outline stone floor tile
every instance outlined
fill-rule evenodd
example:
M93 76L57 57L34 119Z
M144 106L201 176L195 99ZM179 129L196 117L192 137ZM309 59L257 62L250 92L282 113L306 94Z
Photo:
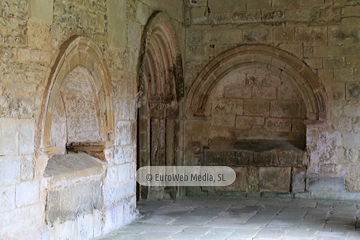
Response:
M246 221L246 219L236 218L217 218L206 224L207 227L215 227L232 228L238 228L244 226L244 224Z
M97 238L104 240L150 240L154 239L159 240L168 239L232 240L230 239L243 240L275 239L282 240L360 240L360 231L354 230L357 223L355 217L360 215L357 206L350 202L330 201L321 201L317 202L308 200L258 199L223 198L188 198L184 200L170 201L144 201L139 203L139 209L144 214L134 222L107 235Z
M283 238L283 239L287 238L288 239L298 240L307 239L311 239L316 234L317 230L310 230L296 229L292 229L290 230L286 230L284 235Z
M323 230L325 231L317 231L315 235L317 237L341 237L346 238L348 236L348 232L336 231L337 232L333 231L329 231Z
M318 202L316 206L318 208L325 208L334 206L337 202L331 201L318 201Z
M202 237L202 235L194 234L187 234L179 233L181 234L176 234L170 237L171 240L200 240Z
M135 233L137 234L146 232L151 231L151 229L154 227L151 225L147 225L141 224L141 225L132 223L134 224L126 226L115 231L115 232L126 233Z
M315 201L304 200L300 201L301 200L297 200L293 201L295 202L294 206L296 207L305 208L315 208L317 204L317 202Z
M332 224L325 224L324 228L325 230L340 231L350 231L355 230L355 226L353 225L348 225Z
M250 239L256 236L260 231L260 229L249 228L245 228L243 227L238 229L237 229L229 236L230 240L231 238L235 239L238 238L242 238L247 239L245 238L250 238Z
M187 215L189 216L184 216L171 223L171 225L176 226L201 226L205 225L214 219L214 216L197 216Z
M165 240L170 238L175 234L168 232L152 232L150 233L146 233L139 235L133 237L134 240Z
M299 223L298 228L305 229L323 229L324 225L325 227L326 219L304 219Z
M286 219L276 218L272 220L266 225L266 227L279 228L284 228L295 227L299 225L300 221L300 219L294 219L296 220L290 219Z
M202 240L208 240L206 239L213 240L219 240L226 239L236 230L233 228L212 228L208 233L207 231L206 235L203 235Z
M160 224L169 224L175 221L177 219L173 217L168 217L168 216L152 214L144 217L137 220L135 221L138 222L143 223Z
M207 227L187 227L183 229L181 233L190 234L195 234L204 235L209 232L213 228Z
M148 231L146 231L150 233L157 232L169 232L173 234L183 231L186 227L184 226L168 226L164 227L163 225L156 225L158 226L154 226Z
M285 230L275 229L263 229L252 239L256 240L265 239L281 239L285 232Z
M348 240L359 240L360 238L360 231L350 231L352 232L348 232Z

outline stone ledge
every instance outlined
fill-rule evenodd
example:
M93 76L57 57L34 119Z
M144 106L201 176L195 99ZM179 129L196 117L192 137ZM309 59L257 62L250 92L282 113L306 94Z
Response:
M86 153L96 158L101 160L106 161L105 150L108 149L114 144L113 141L108 141L106 142L73 142L69 144L67 144L66 148L68 152L73 153Z

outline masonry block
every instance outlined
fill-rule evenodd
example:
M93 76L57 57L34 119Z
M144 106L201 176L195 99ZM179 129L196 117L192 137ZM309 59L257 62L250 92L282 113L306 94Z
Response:
M132 140L132 127L131 122L127 121L119 121L117 124L117 133L116 135L117 137L116 141L118 145L127 145L131 144Z
M76 219L80 215L85 215L92 212L95 209L101 209L103 205L102 182L98 180L94 180L84 183L80 184L70 187L57 190L52 190L48 191L47 199L46 204L46 220L49 224L53 224L57 222L63 222L67 220Z
M251 29L245 29L243 33L243 41L249 43L270 42L272 41L272 33L270 29L264 28L253 28Z
M0 143L0 155L16 155L18 152L19 139L18 120L14 118L1 118L0 121L0 136L1 134Z
M77 220L77 224L78 232L77 234L79 239L92 239L94 236L94 221L93 214L85 214L87 215L79 216L79 218Z
M347 82L346 85L346 99L351 100L359 100L360 98L360 84L357 82Z
M337 81L342 81L344 82L349 81L353 81L354 79L353 80L354 73L352 68L342 68L338 69L334 69L334 80Z
M136 149L132 146L119 146L121 147L116 147L115 150L114 163L117 164L122 164L131 162L135 161L136 151Z
M241 191L245 192L247 189L248 185L247 181L248 175L248 171L247 167L233 167L233 168L236 173L236 178L234 182L231 185L223 187L215 187L215 190L218 191Z
M345 186L345 179L343 178L332 178L328 177L320 178L316 177L306 178L306 183L307 189L305 190L312 192L344 192L346 191Z
M242 116L237 116L236 119L236 128L239 129L243 130L247 130L251 129L254 123L255 119L254 117Z
M259 171L259 167L251 166L249 166L248 169L248 192L250 192L250 196L252 192L259 192L260 188Z
M118 206L107 210L105 211L104 224L102 233L105 234L110 232L123 226L124 224L125 217L124 214L124 208L123 204L122 204Z
M245 6L246 2L245 1L229 0L225 0L220 2L216 0L209 0L208 3L208 7L209 7L211 11L218 12L226 12L230 10L228 9L233 9L239 11L245 11Z
M290 190L291 176L291 168L289 167L261 167L259 171L260 181L260 191L275 192L289 192Z
M296 40L305 42L309 45L315 45L322 44L326 43L327 38L327 34L326 27L296 27L295 30L295 38Z
M297 8L298 4L297 0L273 0L272 3L273 7L278 8L294 9Z
M252 92L252 98L261 99L276 99L277 91L275 87L253 87Z
M33 204L39 201L40 193L40 188L39 181L26 181L28 182L23 182L17 185L16 188L16 205L17 207L21 207L26 205Z
M269 101L263 100L245 100L244 105L244 113L245 115L258 116L268 116L269 114L269 105L270 105Z
M0 182L0 186L11 185L12 185L16 184L20 182L20 162L18 157L0 157L0 177L1 175Z
M33 154L34 152L34 145L35 125L35 120L31 119L21 119L19 123L20 125L20 139L19 143L21 147L19 149L20 153L23 154Z
M300 116L301 111L300 113L301 106L299 102L295 101L271 101L270 108L270 116L273 117L286 117L299 118Z
M39 1L35 0L31 0L30 3L30 15L31 17L45 22L48 24L52 24L53 16L53 3L45 0L41 0Z
M242 115L243 113L243 100L241 99L217 99L213 104L213 110L211 110L215 113L221 113L238 115Z
M252 160L252 153L248 151L217 151L213 150L215 151L206 151L205 153L206 165L215 166L235 166L248 165Z
M267 131L284 132L290 132L291 130L291 119L272 118L271 118L268 118L265 123L266 129Z
M246 1L247 3L247 10L254 10L263 9L267 9L271 7L271 1L269 0L248 0Z
M16 207L15 202L15 193L16 193L15 189L15 185L11 185L13 186L4 187L0 187L0 212L3 212L11 210L15 208Z
M292 170L292 174L291 189L292 193L297 193L306 191L305 190L305 180L306 168L293 168Z
M252 90L252 88L251 87L243 86L225 86L224 88L224 92L223 94L224 98L243 98L241 99L251 98Z
M294 40L295 32L294 28L290 27L278 27L274 29L274 41L279 42L290 42Z
M213 125L218 126L226 127L235 128L235 122L236 116L234 115L215 115L213 118Z

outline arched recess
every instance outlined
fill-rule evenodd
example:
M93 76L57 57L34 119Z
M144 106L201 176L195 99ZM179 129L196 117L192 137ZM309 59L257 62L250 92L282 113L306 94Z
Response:
M186 189L192 195L202 193L219 195L240 192L245 194L257 192L276 192L293 193L305 191L305 181L297 187L294 172L299 170L299 175L304 179L309 161L307 153L309 145L314 141L309 141L310 137L304 123L319 124L325 122L328 117L328 99L324 85L306 64L289 53L270 46L258 45L242 45L221 54L203 68L188 91L186 107L187 120L185 126L185 136L186 161L194 164L215 166L224 165L234 167L238 177L235 184L223 188L207 189Z
M51 70L46 88L39 122L37 143L38 153L38 158L47 159L56 154L63 154L69 152L86 152L94 156L103 160L108 160L107 151L112 145L114 131L111 83L108 69L104 59L100 50L91 40L83 37L73 36L60 46L60 51Z
M179 103L183 97L184 90L182 60L174 28L171 23L171 19L164 13L160 12L156 12L150 18L144 30L139 61L138 80L139 103L140 105L138 116L138 168L145 166L164 166L177 165L182 156L180 136L180 122L179 115L180 107ZM138 197L145 198L161 199L166 198L175 198L178 194L178 190L174 188L152 188L150 192L147 187L138 187Z
M221 54L204 67L192 85L187 96L187 114L189 117L196 116L207 116L207 102L210 92L216 87L218 82L228 73L236 69L255 67L265 68L279 72L291 80L300 92L305 103L307 119L312 120L326 121L328 116L328 99L325 88L321 81L306 64L292 55L282 50L270 46L260 45L243 45L225 52Z

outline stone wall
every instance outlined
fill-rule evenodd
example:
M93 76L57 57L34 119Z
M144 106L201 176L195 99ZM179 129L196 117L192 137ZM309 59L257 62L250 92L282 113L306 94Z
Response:
M298 59L308 66L325 87L327 100L323 101L329 106L325 116L313 118L321 121L306 122L306 145L309 158L309 165L306 173L308 178L315 177L325 183L333 179L341 179L335 183L339 185L337 193L328 184L324 184L322 188L318 188L321 184L312 185L312 181L308 182L307 189L310 193L296 195L303 197L315 197L344 199L356 197L360 189L359 180L359 134L357 128L360 97L357 93L359 74L359 52L358 39L359 31L358 24L360 20L359 12L360 8L358 1L307 1L293 0L289 1L275 0L255 0L241 1L229 0L223 1L216 0L187 2L185 12L186 42L185 79L188 92L198 77L200 72L215 66L210 62L222 53L237 46L246 45L267 45L286 52ZM186 124L186 157L185 161L191 165L201 163L203 147L208 145L207 139L199 136L206 135L210 125L208 118L196 118L190 117ZM237 120L227 118L220 124L233 124ZM301 92L304 102L308 101L307 97ZM227 131L214 134L222 134L229 135ZM257 53L253 51L253 59L257 57ZM263 68L271 69L271 63ZM217 84L215 89L223 85Z
M176 31L177 38L183 39L183 7L181 1L138 1L132 0L110 1L68 1L26 0L8 1L0 2L0 130L1 134L0 145L0 214L0 236L8 238L18 238L25 235L33 239L60 239L64 238L79 239L88 239L116 229L133 220L136 214L136 184L135 180L136 160L136 99L138 66L141 36L149 17L157 11L162 11L168 14ZM111 106L113 113L114 133L109 133L110 145L106 145L105 171L84 176L80 175L68 182L72 187L65 185L54 185L43 177L44 170L54 149L44 152L43 139L42 119L46 111L44 104L48 98L47 94L51 92L48 88L54 70L58 64L58 59L66 49L67 43L80 37L87 39L99 49L102 62L108 70L110 86L106 86L112 96L112 102L100 103L99 110L104 105ZM49 223L45 217L45 205L53 200L67 202L74 213L82 205L69 199L57 198L59 194L63 196L83 186L88 189L89 194L95 196L101 190L101 198L94 197L95 209L86 205L86 211ZM73 138L74 141L97 141L103 137L99 136ZM64 145L64 137L58 134L58 141L53 145ZM101 79L105 76L95 76L93 71L88 71L92 78ZM88 112L82 112L82 119L95 114ZM79 118L74 117L74 126L78 125ZM95 131L100 131L97 127L89 123ZM92 179L87 186L84 182L89 178ZM63 131L60 125L57 131ZM85 94L81 100L85 101ZM99 99L104 99L100 94Z
M296 193L296 197L344 199L358 199L360 194L359 155L360 138L359 125L359 96L360 50L359 43L360 3L355 0L245 0L211 0L183 1L174 0L70 1L24 0L0 2L0 148L0 236L16 238L25 235L35 239L66 238L90 238L116 229L134 219L136 200L135 174L136 166L137 96L143 32L149 18L160 10L168 15L174 30L184 64L186 110L179 112L180 117L186 117L185 129L179 128L185 135L185 165L203 165L205 151L211 142L218 143L225 139L263 138L283 140L306 138L306 153L302 163L307 165L306 174L300 166L279 165L284 175L296 180L300 185L306 182L306 193ZM100 128L100 136L73 138L77 141L100 141L104 144L90 146L104 148L104 170L91 175L91 185L83 184L87 176L77 176L69 190L65 185L52 185L43 175L49 159L54 153L63 154L59 149L45 147L65 146L64 136L53 134L54 144L43 146L44 128L45 104L54 88L48 88L60 57L71 43L79 38L84 39L99 52L102 68L108 70L106 77L89 71L92 80L108 78L109 85L103 91L110 94L98 98L108 100L99 105L99 109L110 109L100 117L113 116L109 123L113 128ZM294 104L278 111L270 107L285 100L272 92L281 90L281 85L275 89L253 86L250 93L245 91L229 102L224 95L226 81L206 81L216 76L221 80L225 75L205 75L213 69L221 69L237 54L244 57L234 58L233 69L253 68L250 73L271 71L272 76L279 74L299 90L302 99L296 94L286 101ZM76 190L79 185L89 189L89 194L95 196L100 188L103 196L94 200L95 210L86 205L87 211L78 216L70 215L52 225L46 223L45 207L49 199L59 200L56 196ZM279 171L263 163L256 169L252 166L237 166L239 173L244 172L250 176L258 175L260 179L268 179ZM266 104L255 104L268 102L269 109L265 116L252 115L251 111ZM270 191L278 180L267 184L265 180L256 186ZM216 122L216 111L230 116ZM292 112L297 106L305 106L306 111ZM212 106L206 104L216 99L219 103ZM287 94L296 88L292 86L283 92ZM73 62L69 58L64 65L72 66ZM63 129L65 123L60 120L59 129ZM270 124L273 116L278 125ZM305 118L306 130L300 122ZM84 117L95 115L82 112ZM290 110L285 118L282 112ZM198 194L207 194L204 188ZM110 130L104 135L101 129ZM239 68L236 63L245 63Z
M250 68L242 70L234 71L223 78L217 81L221 81L208 98L211 120L211 124L209 140L210 148L217 143L211 143L217 139L235 139L253 139L296 140L301 142L305 142L305 126L303 122L306 115L305 106L299 91L293 83L285 77L275 73L267 69L257 68Z

